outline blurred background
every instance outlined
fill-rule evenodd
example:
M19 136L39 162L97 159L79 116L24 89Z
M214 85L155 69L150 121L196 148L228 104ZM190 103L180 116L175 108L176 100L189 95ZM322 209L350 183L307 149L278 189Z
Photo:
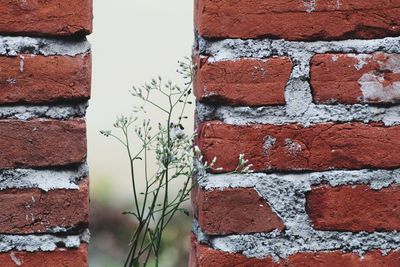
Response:
M133 85L141 85L159 75L178 83L181 79L176 72L178 60L190 55L193 42L193 1L183 0L115 0L113 1L94 1L94 33L88 38L92 45L93 61L93 73L92 96L87 116L89 151L88 158L91 182L91 226L92 238L89 251L91 267L105 267L122 266L128 249L129 240L134 228L134 222L128 215L122 215L122 211L129 210L132 204L131 186L127 159L122 148L116 142L101 135L98 130L111 129L116 117L121 114L130 114L133 106L138 104L129 92ZM161 267L178 267L187 265L187 252L189 244L190 226L191 218L180 214L165 234L164 252ZM154 120L160 119L154 114ZM192 114L188 114L189 118L193 118Z

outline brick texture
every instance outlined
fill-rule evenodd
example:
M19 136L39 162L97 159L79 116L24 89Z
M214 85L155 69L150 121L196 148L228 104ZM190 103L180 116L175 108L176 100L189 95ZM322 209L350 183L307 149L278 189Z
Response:
M197 176L199 188L194 190L192 199L195 212L194 232L204 244L200 244L192 237L189 267L215 267L245 266L357 267L400 266L400 186L398 177L400 170L400 0L195 0L195 24L196 36L193 54L195 65L194 92L197 100L195 141L202 153L204 162L212 162L216 157L216 163L203 178L202 171ZM249 166L254 173L244 173L238 166ZM273 250L275 257L255 258Z
M88 182L86 178L80 184L80 190L74 190L57 189L46 192L36 189L12 189L0 191L0 210L2 210L0 217L0 233L7 234L20 234L43 233L58 227L65 228L78 228L85 229L88 225L89 201Z
M13 267L17 266L28 267L47 267L51 266L58 267L84 267L88 266L87 255L87 245L82 245L77 249L59 249L53 252L34 252L36 253L28 252L12 251L4 253L0 253L0 262L3 267Z
M366 103L385 104L400 103L400 55L394 54L376 53L374 54L327 54L314 56L311 63L311 85L313 89L314 101L317 103L342 103L347 104Z
M216 38L256 38L260 37L281 38L291 40L328 40L351 39L371 39L389 36L395 36L400 34L400 2L388 0L355 0L299 1L292 0L284 1L262 0L232 1L198 0L195 3L195 19L197 30L201 36Z
M85 36L92 32L92 0L2 0L0 4L0 179L2 184L0 192L0 234L5 235L1 238L0 255L0 266L55 267L88 267L88 254L86 241L86 235L89 224L89 182L87 177L82 177L87 154L85 112L86 104L90 97L91 77L91 53ZM67 179L77 184L77 188L65 189ZM52 187L47 191L40 188Z
M71 0L67 1L59 0L46 1L30 0L25 1L0 1L0 34L23 35L40 35L63 36L69 36L79 34L89 34L92 30L92 0Z
M192 238L190 256L190 262L189 267L227 267L235 266L248 267L274 266L272 259L269 258L264 260L251 259L239 254L234 254L226 253L216 250L210 248L205 245L198 243L194 236Z
M206 102L221 103L231 105L259 106L264 105L281 105L285 104L284 90L292 69L292 65L289 59L280 57L281 58L273 58L265 60L251 59L244 59L232 61L212 62L205 60L199 60L198 65L195 86L195 93L196 97L199 101Z
M242 126L228 125L220 122L212 121L201 124L198 128L198 136L197 143L204 155L204 160L209 162L217 156L217 166L224 168L224 172L234 171L238 163L239 154L244 153L246 158L253 164L256 171L273 170L285 171L290 170L316 170L320 171L334 169L391 168L400 168L400 126L387 127L377 124L348 123L344 124L337 124L327 123L306 127L299 125L254 125Z
M44 103L55 102L78 101L83 101L88 99L90 95L91 75L91 54L78 55L73 57L65 56L39 56L27 54L23 54L16 57L0 57L0 104L27 103Z
M400 251L392 252L385 256L384 257L380 251L372 251L363 256L361 256L356 253L346 253L338 251L334 251L313 253L307 253L305 252L292 255L285 259L281 259L278 263L269 257L264 259L248 258L241 254L228 253L212 249L203 244L198 244L194 237L192 237L191 255L191 259L189 267L212 267L216 266L221 267L229 267L233 266L248 267L305 267L320 267L324 266L335 267L367 267L390 266L396 266L400 265Z
M0 120L0 150L3 154L0 158L0 169L27 167L43 167L69 165L83 162L86 157L86 126L84 120L77 119L67 121L45 120L22 121L12 120Z
M320 186L314 187L307 197L307 210L315 228L322 230L347 231L366 231L370 232L379 231L400 231L400 213L399 209L400 201L400 186L393 186L379 190L372 190L370 187L363 185L357 186L344 186L338 187Z
M283 230L284 226L283 222L264 199L260 197L258 193L253 189L231 189L208 191L197 188L193 190L192 198L195 209L195 215L203 231L208 234L215 235L220 235L236 233L245 234L255 232L269 232L276 229Z

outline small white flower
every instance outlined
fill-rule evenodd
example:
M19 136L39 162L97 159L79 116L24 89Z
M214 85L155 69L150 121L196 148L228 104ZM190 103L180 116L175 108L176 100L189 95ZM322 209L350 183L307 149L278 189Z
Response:
M171 138L174 139L181 139L185 137L186 136L184 131L178 127L175 127L171 129Z
M99 132L101 133L101 134L107 137L109 137L111 134L111 130L103 130Z

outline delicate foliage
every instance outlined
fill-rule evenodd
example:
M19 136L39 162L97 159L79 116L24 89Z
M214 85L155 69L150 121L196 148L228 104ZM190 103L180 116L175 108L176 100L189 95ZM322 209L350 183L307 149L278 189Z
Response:
M240 154L239 157L239 161L238 165L235 170L234 172L237 173L251 173L254 171L250 168L253 167L253 164L250 164L248 160L246 159L244 154Z
M161 242L164 230L178 212L189 213L181 207L184 202L188 200L192 186L191 180L197 173L198 177L205 174L208 170L213 169L216 162L216 157L210 163L204 162L200 149L193 144L194 134L186 132L182 124L187 106L191 104L192 81L193 77L191 60L187 57L185 61L179 62L180 69L178 71L186 81L182 87L176 85L169 81L165 83L161 77L155 79L141 87L134 87L131 94L143 101L143 105L139 107L134 107L133 112L136 116L120 116L114 124L117 134L109 130L100 132L105 136L114 138L123 146L129 159L133 194L133 209L124 213L135 217L138 225L132 237L129 252L124 266L147 266L153 258L157 267L161 248ZM138 121L139 116L146 117L146 104L154 107L164 115L163 120L157 123L153 123L149 120ZM242 154L236 172L250 172L250 167ZM143 179L145 184L144 191L139 193L139 179ZM156 160L156 171L151 172L149 166L151 161ZM137 173L139 169L144 170L144 175L138 178ZM178 191L175 182L172 189L170 183L178 179ZM133 142L136 149L132 150Z
M124 266L146 266L153 257L157 266L160 253L162 235L164 230L177 212L189 213L181 208L181 204L189 198L191 187L191 180L195 173L193 162L194 153L193 144L193 134L186 133L182 125L186 108L191 103L189 99L191 95L192 75L191 61L187 58L185 62L180 62L180 72L186 81L183 87L176 85L169 81L165 83L161 77L155 79L141 87L134 87L131 94L143 101L143 106L133 108L135 117L120 116L114 124L117 133L108 130L100 132L107 137L112 137L122 144L126 151L129 159L133 190L133 209L124 213L134 216L137 220L138 225L132 237L129 252ZM164 119L155 125L148 119L139 122L138 117L145 117L146 112L145 105L153 106L164 114ZM175 187L172 191L169 184L175 179L184 179L177 193ZM139 179L144 179L145 186L143 192L138 192ZM151 172L149 167L150 161L156 159L156 171ZM138 169L144 170L144 177L137 178ZM133 150L133 142L137 150Z

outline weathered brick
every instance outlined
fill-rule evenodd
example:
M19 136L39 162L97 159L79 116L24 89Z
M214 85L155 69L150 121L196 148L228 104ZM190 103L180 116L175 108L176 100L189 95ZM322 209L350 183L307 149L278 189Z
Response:
M322 1L294 0L284 1L262 0L231 1L197 0L195 4L195 22L199 34L206 37L219 38L256 38L260 37L281 38L291 40L326 40L349 39L372 39L400 35L400 5L399 1L383 0L332 0Z
M194 188L192 195L193 204L195 211L195 215L204 233L215 235L220 235L238 233L242 234L258 232L269 232L276 229L283 230L284 226L283 222L264 199L253 189L242 189L244 188L207 191L200 188Z
M197 143L204 155L204 160L210 161L217 156L217 167L223 167L225 172L232 171L237 167L239 155L243 153L250 163L254 164L254 169L258 171L271 170L317 170L342 169L383 168L400 168L400 126L386 127L379 124L348 123L342 124L325 123L306 127L294 124L290 125L254 125L238 126L225 124L217 121L209 121L199 125L198 130Z
M221 267L229 267L233 266L248 267L306 267L320 267L324 266L335 267L367 267L390 266L400 266L400 251L391 252L386 255L382 255L381 251L371 251L362 256L356 253L348 253L337 251L308 252L303 252L295 254L279 261L275 261L270 257L262 259L252 258L248 258L241 254L229 253L213 249L203 244L199 244L193 236L190 254L191 254L189 267L212 267L216 266Z
M65 267L84 267L88 266L87 256L88 252L87 249L87 245L82 245L76 249L57 249L56 251L48 252L32 252L12 251L8 252L0 253L0 258L1 266L6 267L13 267L17 266L28 267L47 267L51 266L56 267L60 266Z
M400 55L394 54L376 53L374 54L327 54L314 56L311 63L311 83L313 91L314 101L317 103L342 103L346 104L367 103L400 103Z
M189 252L189 256L188 267L198 267L198 263L197 246L198 244L196 238L194 234L192 233L190 240L190 244L189 245L190 247Z
M315 267L319 266L340 267L362 267L395 266L400 266L400 251L389 252L387 255L382 255L383 252L376 250L367 253L361 256L357 253L346 253L338 251L329 252L309 253L299 253L289 257L287 266L304 267Z
M82 162L86 156L86 128L85 121L80 119L63 121L47 120L18 121L16 120L0 120L0 149L1 153L0 162L0 169L23 167L41 167L58 166L74 164Z
M86 100L90 97L91 75L91 55L88 53L83 55L78 55L73 57L65 56L40 56L25 54L14 57L0 57L0 104L23 103L41 103L63 101L77 101Z
M357 186L342 186L338 187L322 186L313 187L311 191L307 196L307 211L312 221L315 228L321 230L346 231L364 231L368 232L381 231L400 231L400 186L393 186L379 190L373 190L365 185L359 185Z
M228 253L212 249L205 245L197 242L196 237L192 234L191 243L191 247L189 259L189 267L230 267L234 266L247 267L252 267L279 266L274 264L271 258L268 258L263 260L252 258L247 258L241 254Z
M195 83L195 95L198 100L204 102L215 102L223 104L234 105L261 106L259 105L284 105L285 101L284 90L292 69L292 64L288 58L280 57L275 58L263 59L245 59L230 61L211 62L206 60L199 60L197 66L197 73Z
M49 232L49 230L59 227L68 229L73 228L77 229L82 228L87 228L88 224L89 202L88 182L85 178L80 184L80 190L55 189L46 192L39 189L9 189L0 191L0 210L2 210L0 217L0 233L7 234L21 234L42 233Z
M26 1L0 1L0 34L23 35L39 35L62 36L69 36L77 34L89 34L92 30L92 0L71 0L67 1L59 0L45 1L30 0Z

